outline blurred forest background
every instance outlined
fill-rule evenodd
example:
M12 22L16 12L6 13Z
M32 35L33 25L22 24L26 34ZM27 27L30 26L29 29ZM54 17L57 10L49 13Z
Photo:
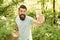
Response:
M44 14L45 18L45 21L41 27L40 25L40 27L36 25L32 25L31 29L32 31L33 40L60 40L60 0L0 0L0 40L10 40L14 39L14 40L16 39L12 37L12 32L16 29L15 20L15 19L18 14L18 7L22 4L26 5L28 9L27 11L27 15L32 16L30 17L36 18L36 6L38 6L40 11L40 13Z

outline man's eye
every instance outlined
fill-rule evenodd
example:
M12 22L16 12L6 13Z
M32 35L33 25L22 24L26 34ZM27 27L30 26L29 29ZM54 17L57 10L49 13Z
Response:
M22 12L22 11L21 10L21 12Z

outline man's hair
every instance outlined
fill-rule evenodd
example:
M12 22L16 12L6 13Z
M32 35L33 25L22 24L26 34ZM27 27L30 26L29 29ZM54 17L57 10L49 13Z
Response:
M20 8L26 9L27 11L27 9L25 5L21 5L18 9L20 10Z

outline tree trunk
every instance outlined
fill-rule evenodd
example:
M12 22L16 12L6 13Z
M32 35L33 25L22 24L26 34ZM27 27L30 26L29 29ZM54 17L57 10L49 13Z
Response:
M45 1L43 0L42 5L42 15L44 12L44 5Z
M53 20L54 24L56 23L55 20L56 20L55 17L56 19L55 14L55 0L53 0L53 8L54 18L54 22Z

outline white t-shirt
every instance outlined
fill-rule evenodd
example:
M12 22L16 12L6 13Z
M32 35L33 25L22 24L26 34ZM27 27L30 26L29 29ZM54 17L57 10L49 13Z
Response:
M27 15L24 21L20 20L19 16L17 16L16 21L20 34L19 38L17 39L20 40L32 40L32 37L30 25L33 23L34 19L28 16Z

